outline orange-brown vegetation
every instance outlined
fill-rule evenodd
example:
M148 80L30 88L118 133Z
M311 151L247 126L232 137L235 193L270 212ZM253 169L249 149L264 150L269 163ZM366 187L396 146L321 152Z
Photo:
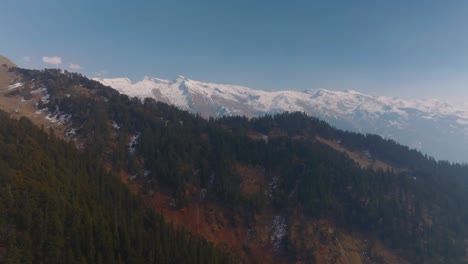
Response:
M120 172L119 177L130 189L134 193L140 195L148 206L160 214L177 228L181 228L186 231L200 236L213 243L226 252L230 252L245 259L249 262L254 261L258 263L291 263L286 259L276 254L271 244L272 220L275 214L272 208L255 213L252 220L246 221L244 215L233 208L227 208L217 203L204 201L193 201L183 208L176 208L173 198L168 194L161 191L142 192L143 182L136 180L132 181L127 173ZM289 239L292 246L298 250L297 263L306 263L305 260L314 257L317 263L329 263L352 264L368 263L371 256L377 256L386 263L407 263L380 243L376 242L370 246L365 237L359 234L354 234L336 229L333 221L324 219L319 220L306 217L301 212L296 212L288 218L290 222L289 232ZM242 193L247 196L253 195L263 190L267 184L264 169L259 167L254 167L239 163L234 166L235 172L242 176ZM187 193L192 195L198 191L194 186L187 186Z
M257 166L253 167L254 166L249 166L238 163L234 168L236 173L241 176L242 181L241 186L241 191L244 196L248 197L258 193L265 189L267 187L267 183L265 177L265 169L261 167Z
M398 168L396 168L385 162L380 160L373 159L367 156L363 153L360 153L356 151L353 151L342 146L338 143L321 137L315 137L318 141L327 145L331 147L336 150L346 154L362 168L366 168L370 167L377 170L379 169L388 171L391 170L401 170Z

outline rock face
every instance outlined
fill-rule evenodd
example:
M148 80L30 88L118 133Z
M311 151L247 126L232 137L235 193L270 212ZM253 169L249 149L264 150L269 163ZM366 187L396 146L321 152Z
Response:
M244 115L250 117L287 111L300 111L320 118L339 128L358 132L378 134L386 138L390 138L435 157L434 158L460 162L468 162L468 150L468 106L459 106L438 100L406 100L390 97L368 95L354 91L309 90L303 91L262 91L240 86L217 84L192 80L180 76L173 81L156 78L145 77L141 82L132 83L128 78L106 79L94 79L104 84L112 87L122 93L133 97L144 98L149 97L207 117L211 116L218 117L229 115Z

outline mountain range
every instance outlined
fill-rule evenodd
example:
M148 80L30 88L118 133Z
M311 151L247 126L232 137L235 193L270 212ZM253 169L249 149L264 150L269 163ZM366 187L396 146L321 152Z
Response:
M461 162L466 162L468 154L468 106L452 104L441 100L410 100L391 97L370 95L351 90L337 91L323 89L299 91L269 91L257 90L241 86L210 83L193 80L180 76L174 80L146 77L141 81L133 83L129 78L115 78L111 79L97 78L93 79L131 97L150 98L174 105L181 109L200 114L205 117L216 117L242 115L249 117L255 117L274 113L299 111L322 119L338 128L356 132L378 134L385 138L392 139L442 160Z
M380 136L339 130L305 112L276 113L300 109L280 109L289 106L277 98L313 99L337 92L321 90L312 92L270 92L200 83L181 77L174 81L149 79L137 89L126 79L114 80L114 84L123 83L120 92L82 75L58 69L32 70L18 68L6 58L0 57L0 183L0 263L316 263L466 263L468 250L466 224L468 220L467 165L439 161ZM236 116L243 112L218 114L209 111L211 98L221 97L223 91L232 95L223 95L232 112L235 103L242 99L262 110L256 111L238 102L238 111L250 109L249 118ZM337 96L331 96L330 101L322 105L344 110L352 103L332 100ZM350 98L367 101L369 96L349 91ZM201 107L204 102L206 113L192 109L196 103ZM134 97L136 92L143 92L140 98ZM172 102L176 106L157 101ZM156 82L160 90L154 88Z

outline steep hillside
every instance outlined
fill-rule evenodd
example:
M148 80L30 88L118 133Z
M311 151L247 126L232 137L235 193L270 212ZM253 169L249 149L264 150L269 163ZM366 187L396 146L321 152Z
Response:
M84 154L78 153L75 147L36 127L25 118L15 121L9 118L7 114L0 111L0 191L0 263L209 263L228 263L229 259L217 251L209 244L199 238L176 231L161 218L145 208L139 199L130 193L128 189L96 162L94 157Z
M55 70L38 71L15 69L14 73L27 85L20 90L26 95L39 88L48 95L47 100L38 100L37 109L49 116L63 120L64 136L73 140L90 155L98 157L121 176L122 180L150 206L176 225L192 233L201 235L225 250L253 261L276 263L396 263L460 263L466 260L466 225L468 221L467 166L436 161L397 143L374 135L365 135L340 131L319 120L300 113L287 113L257 118L230 117L208 120L151 99L132 99L81 75ZM365 168L356 158L367 160L369 165L382 164Z
M23 116L34 121L34 123L40 126L51 127L57 130L59 135L63 135L63 121L55 118L44 112L38 110L37 105L40 100L47 101L48 95L45 89L41 89L44 87L31 87L31 83L22 82L23 77L11 70L17 66L4 57L0 57L0 109L10 114L11 117L18 119Z
M173 81L147 77L136 84L125 78L109 79L95 79L103 84L112 87L121 93L131 97L146 98L152 98L204 116L220 117L225 116L243 115L251 117L288 111L298 111L307 113L312 116L318 117L340 128L357 132L378 134L384 137L394 139L413 148L419 149L439 159L445 159L453 161L468 162L468 107L453 105L443 101L435 100L406 100L388 97L367 95L354 91L309 90L305 91L262 91L240 86L209 83L191 80L181 76Z

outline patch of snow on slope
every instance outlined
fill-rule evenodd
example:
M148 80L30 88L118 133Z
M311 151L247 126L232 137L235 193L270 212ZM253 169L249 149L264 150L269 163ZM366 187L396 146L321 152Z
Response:
M36 89L31 91L32 94L43 93L41 94L47 93L47 88L43 87L39 88Z
M281 250L283 246L288 233L287 228L286 222L286 218L283 216L278 215L273 217L273 223L271 229L270 238L273 245L274 250L277 252Z
M24 83L19 82L8 86L8 90L10 90L18 88L24 85L22 84Z
M128 144L128 149L130 154L134 154L136 150L137 142L140 135L138 134L133 136L132 136L129 143Z
M67 123L71 117L71 115L59 112L57 113L49 113L45 118L51 122L51 123L59 125L62 125Z
M64 132L65 137L72 138L70 137L75 137L77 135L77 131L79 131L75 128L67 128Z
M269 188L265 191L265 193L268 197L273 198L274 195L278 188L279 182L279 178L278 176L274 176L269 184Z
M31 94L42 94L41 101L45 104L49 103L50 95L46 87L42 87L31 91Z
M114 121L112 121L112 126L114 129L119 130L120 128L120 126Z

